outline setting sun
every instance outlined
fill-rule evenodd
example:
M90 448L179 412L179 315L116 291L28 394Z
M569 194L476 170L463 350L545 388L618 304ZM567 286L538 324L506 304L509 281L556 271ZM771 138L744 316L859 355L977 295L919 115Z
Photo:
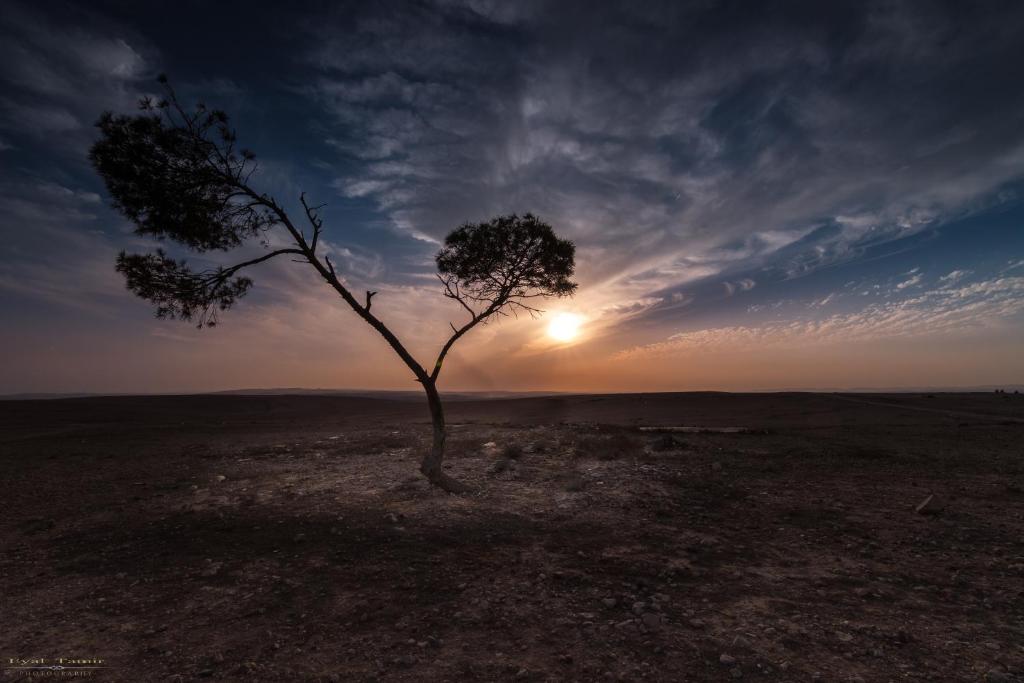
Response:
M579 334L579 328L582 321L580 316L568 313L562 313L555 316L550 323L547 329L547 334L552 338L561 342L568 342L574 340Z

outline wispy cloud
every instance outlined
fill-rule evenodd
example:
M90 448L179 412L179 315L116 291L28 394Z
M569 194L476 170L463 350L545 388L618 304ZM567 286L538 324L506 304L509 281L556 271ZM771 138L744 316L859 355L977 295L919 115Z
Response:
M327 136L336 149L357 162L335 185L345 196L372 199L396 229L420 239L436 239L462 221L525 208L540 213L586 248L580 267L586 293L597 302L662 293L689 280L687 263L698 263L704 277L759 265L795 277L862 254L865 248L922 231L982 206L1001 185L1021 176L1024 134L1004 120L965 127L960 104L949 99L933 62L970 64L1008 48L1011 33L988 23L963 32L952 19L907 6L898 12L864 9L864 27L842 51L823 40L823 33L785 18L769 32L741 25L743 50L714 32L692 33L688 27L716 10L697 6L666 15L654 8L627 11L637 22L613 21L605 8L579 13L526 6L510 20L459 3L399 12L380 7L355 12L352 32L340 37L325 24L309 61L321 71L316 84L305 89L336 121ZM748 290L750 280L724 279L725 293ZM882 70L886 79L857 80L863 70ZM640 43L659 58L653 63L632 48ZM598 43L603 59L587 58ZM905 113L892 120L893 107Z
M920 284L923 279L923 275L919 274L915 274L905 280L896 284L895 286L896 290L903 290Z
M145 55L153 51L131 32L87 12L74 12L75 17L56 21L53 14L27 3L6 3L0 19L0 82L4 83L4 93L0 98L0 126L16 134L35 136L37 144L54 145L80 153L88 144L91 125L103 109L131 109L138 96L136 86L151 70Z
M920 337L932 335L972 334L1001 323L1024 312L1024 277L1004 277L964 285L956 288L942 287L929 290L910 298L871 304L857 311L838 313L824 317L771 322L755 326L728 326L675 333L662 342L628 348L617 353L616 358L633 358L683 355L698 351L760 349L783 346L794 348L817 345L901 337Z
M956 269L941 277L939 279L945 286L949 287L954 285L972 273L970 270L966 270Z

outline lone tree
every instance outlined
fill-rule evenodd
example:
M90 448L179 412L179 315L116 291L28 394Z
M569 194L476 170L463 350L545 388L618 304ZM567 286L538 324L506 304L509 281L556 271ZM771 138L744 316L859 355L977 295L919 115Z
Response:
M531 300L572 295L578 285L570 280L574 270L574 244L555 235L551 227L530 214L498 217L484 223L463 225L449 234L435 260L444 296L459 302L469 318L460 326L450 323L452 332L430 370L421 365L380 318L370 310L375 292L367 291L362 302L350 290L327 255L318 253L324 228L319 206L308 203L303 192L299 198L308 228L299 227L275 198L254 188L250 182L257 167L253 152L238 148L227 114L198 105L192 110L184 109L164 76L158 78L166 94L161 100L142 98L138 115L103 114L97 124L102 134L90 151L90 160L103 179L117 209L134 223L136 234L173 240L196 252L228 251L254 239L267 251L260 256L213 269L197 270L159 250L143 254L120 253L116 265L131 292L155 304L157 317L195 321L199 327L215 325L219 315L249 291L253 281L239 272L283 255L312 268L367 323L381 335L411 371L425 391L433 423L432 448L424 455L420 470L431 483L449 492L462 492L468 488L442 471L446 434L444 410L436 385L446 356L456 342L476 326L496 316L519 312L540 313ZM271 247L272 231L284 236L286 247Z

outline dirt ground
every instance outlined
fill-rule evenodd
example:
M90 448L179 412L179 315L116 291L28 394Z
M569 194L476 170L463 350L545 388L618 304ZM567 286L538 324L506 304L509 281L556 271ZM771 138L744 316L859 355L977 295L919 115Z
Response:
M87 672L96 681L597 681L905 681L1024 681L1024 395L655 394L458 402L449 405L451 474L476 487L472 495L450 496L430 490L416 468L429 428L425 405L415 402L320 396L94 398L0 402L0 683ZM20 659L99 658L102 670L13 669Z

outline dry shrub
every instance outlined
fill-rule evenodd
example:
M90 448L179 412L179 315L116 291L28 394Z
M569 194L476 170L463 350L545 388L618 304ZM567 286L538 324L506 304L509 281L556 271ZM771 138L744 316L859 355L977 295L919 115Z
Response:
M454 434L450 434L446 440L446 458L473 457L478 456L482 451L482 444L490 440L490 438L473 435L463 434L457 432ZM426 443L429 444L429 438Z
M523 449L518 443L511 443L503 446L501 457L510 460L518 460L522 458L523 454Z
M639 439L624 432L619 432L609 436L587 435L576 438L575 451L577 456L594 458L600 460L615 460L633 457L641 454L643 450L643 444Z

